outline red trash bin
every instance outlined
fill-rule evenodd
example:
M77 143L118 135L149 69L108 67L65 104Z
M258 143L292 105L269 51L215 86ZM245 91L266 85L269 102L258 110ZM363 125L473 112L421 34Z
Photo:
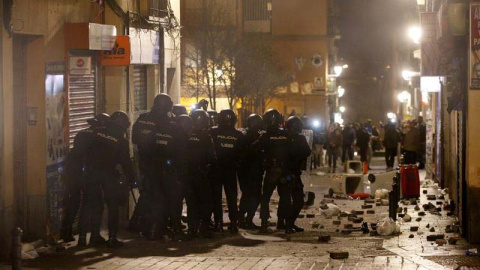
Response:
M402 193L404 198L416 198L420 197L420 184L418 167L415 165L402 165L400 170L401 176L401 187Z

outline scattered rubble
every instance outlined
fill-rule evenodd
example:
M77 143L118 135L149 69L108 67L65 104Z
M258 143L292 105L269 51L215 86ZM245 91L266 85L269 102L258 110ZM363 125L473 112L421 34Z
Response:
M338 252L334 251L336 252L330 252L330 258L340 260L347 259L349 257L349 253L347 252Z

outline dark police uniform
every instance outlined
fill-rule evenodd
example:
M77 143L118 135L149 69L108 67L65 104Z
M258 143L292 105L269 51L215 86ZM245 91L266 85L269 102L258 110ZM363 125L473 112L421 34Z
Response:
M260 151L256 148L252 147L252 144L257 141L261 134L259 130L251 130L247 129L245 133L245 143L247 148L243 159L240 166L239 175L239 182L242 193L239 208L239 217L244 218L247 214L246 221L251 222L260 203L262 190L263 172L263 163Z
M293 177L291 186L290 186L292 201L292 213L291 211L292 225L293 225L303 207L304 203L304 192L303 188L304 186L301 180L301 176L302 170L306 170L306 160L311 154L311 150L306 139L304 135L298 134L290 134L289 140L291 140L292 148L292 153L290 161L288 165L290 173ZM278 210L280 216L284 215L280 206Z
M263 186L263 192L261 200L261 211L260 216L264 224L270 217L269 203L273 192L276 187L280 198L279 208L284 209L283 214L286 219L290 218L292 209L291 204L289 186L292 180L289 176L288 165L291 155L291 145L288 133L282 129L276 128L270 128L266 133L261 135L257 142L254 143L254 147L258 147L262 150L265 164L266 175L265 176Z
M95 129L92 135L87 154L86 167L88 179L86 184L87 188L86 196L85 200L86 204L92 204L94 209L97 209L93 216L92 233L100 229L101 219L103 210L102 191L108 208L108 226L110 239L115 239L118 232L119 222L119 206L122 200L126 198L126 194L122 191L123 189L118 178L118 173L116 169L117 164L120 164L129 182L134 180L133 166L129 154L129 144L122 131L114 125L112 124L105 127Z
M237 188L237 170L239 162L244 150L244 137L242 133L234 128L225 129L225 128L213 127L210 132L214 143L216 156L217 156L217 169L214 186L214 206L214 217L216 222L223 223L222 196L222 184L224 187L229 213L229 217L231 224L236 226L238 210L237 205L237 197L238 193Z
M179 214L178 209L182 204L182 187L177 172L180 166L180 159L181 151L179 151L181 138L179 127L168 118L163 118L157 125L153 137L154 144L153 149L152 156L153 178L149 182L146 188L151 194L150 198L152 205L151 211L154 216L154 222L156 222L160 233L166 230L167 220L170 220L172 228L175 232L181 232L180 221L181 216Z
M89 128L79 131L74 140L73 147L68 155L67 170L67 179L66 188L67 192L66 199L66 207L63 225L62 237L65 242L74 241L72 238L72 226L80 206L82 198L82 193L84 193L85 183L83 168L87 157L86 153L88 149L88 144L91 140L92 135L94 131L94 125L91 125ZM87 227L90 221L91 220L84 220L84 223L80 222L80 232L85 234L88 229ZM91 209L88 208L84 205L82 209L84 214L80 216L85 218L89 217Z
M212 181L210 177L210 171L213 167L216 161L213 141L208 131L194 131L190 136L187 143L188 155L187 154L188 170L188 174L186 186L187 211L189 227L189 233L194 235L199 227L201 232L205 232L208 228L208 224L210 220L212 205Z
M147 229L145 223L147 222L148 212L148 199L143 191L153 173L151 161L152 161L153 139L153 134L155 131L158 120L149 112L147 113L141 114L132 127L132 143L137 146L139 159L138 161L138 165L140 173L140 180L139 187L141 194L139 197L129 224L129 229L135 231L146 231Z

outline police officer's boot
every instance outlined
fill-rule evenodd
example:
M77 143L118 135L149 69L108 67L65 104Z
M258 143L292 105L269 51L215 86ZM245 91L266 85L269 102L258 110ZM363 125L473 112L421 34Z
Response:
M253 217L247 217L245 223L245 228L251 230L256 230L260 228L260 227L253 223Z
M215 221L214 230L216 232L223 232L223 222L221 221L217 221L219 220Z
M262 220L260 229L260 233L267 233L268 231L268 220Z
M276 226L277 230L284 230L286 227L285 222L285 218L284 218L280 216L279 216L277 221L277 225Z
M232 221L230 222L229 231L232 233L238 233L238 228L237 221Z
M299 227L292 222L292 229L296 232L304 232L304 228L300 227Z
M62 237L61 237L64 242L65 243L75 241L75 238L73 236L71 226L64 228L64 230L62 232Z
M86 247L87 246L86 233L81 233L80 232L78 241L77 246L84 247Z
M293 229L293 223L290 219L286 219L285 226L285 233L287 234L291 234L296 232Z
M151 241L157 240L159 236L159 232L158 223L156 222L152 222L146 236L147 239Z
M99 246L104 245L107 241L106 239L101 236L99 232L92 232L90 238L89 246Z
M107 247L112 248L116 248L123 247L124 243L123 242L118 240L117 237L116 232L112 232L110 233L109 234L109 240L107 242Z
M189 222L188 225L187 236L187 240L192 240L197 237L197 227L195 223L193 222Z
M246 221L244 217L242 216L244 215L240 215L240 217L238 221L238 227L244 229L246 229Z
M210 230L208 221L204 222L202 221L200 225L200 236L204 238L213 238L213 235L211 231Z

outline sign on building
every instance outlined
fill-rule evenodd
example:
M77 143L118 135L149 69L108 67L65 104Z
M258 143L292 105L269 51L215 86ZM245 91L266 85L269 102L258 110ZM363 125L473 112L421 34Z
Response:
M101 58L101 66L130 66L130 38L127 36L117 36L116 41L112 50L106 50L102 51Z

